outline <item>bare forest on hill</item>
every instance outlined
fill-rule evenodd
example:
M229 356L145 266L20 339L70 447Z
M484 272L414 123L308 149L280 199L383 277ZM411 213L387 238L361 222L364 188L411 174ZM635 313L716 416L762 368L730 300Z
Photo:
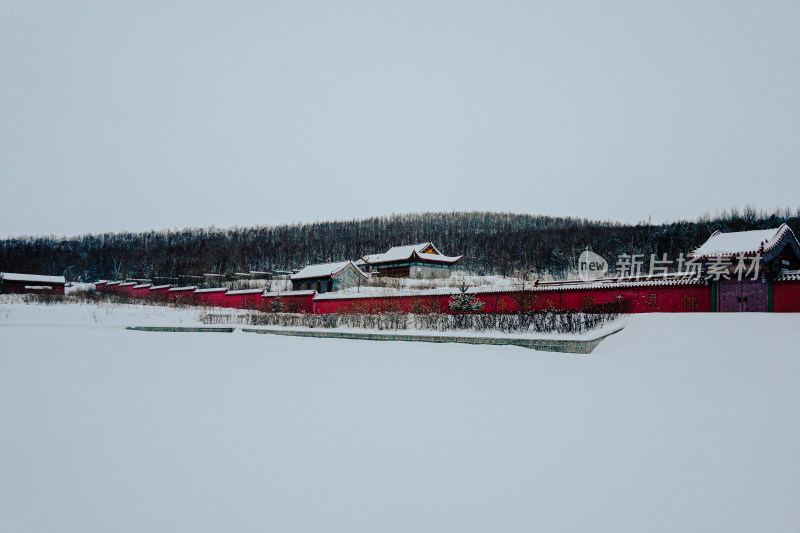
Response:
M607 258L611 265L619 254L668 254L669 258L690 251L704 242L714 230L737 231L772 228L786 222L797 234L800 230L800 210L785 209L769 213L748 208L694 220L660 224L641 223L636 225L582 219L486 212L463 212L398 215L360 220L324 222L264 227L219 229L215 228L104 234L65 238L48 236L10 238L0 241L0 271L63 275L69 280L88 281L103 278L148 278L190 276L255 271L292 270L313 263L357 259L362 255L384 252L392 246L431 241L445 254L465 256L456 268L480 275L492 274L509 275L521 271L532 271L534 275L562 277L574 270L577 257L586 247Z

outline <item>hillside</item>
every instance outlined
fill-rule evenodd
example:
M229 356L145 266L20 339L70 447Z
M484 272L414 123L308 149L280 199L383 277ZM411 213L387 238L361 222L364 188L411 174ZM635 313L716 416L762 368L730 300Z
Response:
M643 223L634 225L603 221L506 213L466 212L409 214L359 220L324 222L266 227L221 229L215 228L91 235L72 238L42 237L21 237L0 241L0 271L64 274L71 280L90 280L100 278L173 276L275 269L286 270L317 262L356 259L362 255L383 252L393 245L432 241L445 253L466 255L459 267L477 274L508 274L522 269L561 277L573 267L575 259L586 246L607 258L611 264L620 253L667 254L671 258L699 246L714 230L735 231L776 227L784 222L800 233L800 211L783 210L767 213L748 208L742 212L733 210L714 217L706 216L694 221L680 221L661 225Z

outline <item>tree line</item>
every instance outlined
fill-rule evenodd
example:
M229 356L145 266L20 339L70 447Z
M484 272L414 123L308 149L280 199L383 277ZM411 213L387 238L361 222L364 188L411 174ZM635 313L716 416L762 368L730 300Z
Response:
M800 210L785 209L767 213L748 207L741 211L736 209L713 216L706 215L695 220L658 224L623 224L618 222L494 212L465 212L406 214L355 220L244 228L197 228L172 231L91 234L70 238L47 236L10 238L0 241L0 271L63 275L69 280L88 281L104 278L140 278L198 276L208 273L223 274L238 272L299 269L308 264L359 258L363 255L384 252L393 246L431 241L445 254L466 256L457 267L472 273L509 275L522 271L530 271L535 275L561 277L576 269L576 259L586 247L603 256L612 264L620 254L668 254L669 259L690 251L704 242L714 230L739 231L773 228L785 222L797 233L800 229Z

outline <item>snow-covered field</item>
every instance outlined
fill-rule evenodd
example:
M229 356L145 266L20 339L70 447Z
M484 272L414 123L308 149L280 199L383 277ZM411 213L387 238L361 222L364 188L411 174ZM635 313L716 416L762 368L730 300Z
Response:
M160 308L165 315L145 317L136 308L93 315L82 306L53 306L49 312L34 306L0 305L0 531L322 531L363 532L480 531L797 531L800 509L800 315L644 315L631 317L626 330L607 339L589 356L553 354L506 346L439 345L298 338L247 334L132 332L118 326L140 323L190 323L198 312Z
M133 325L195 325L200 323L199 318L207 310L203 308L189 307L182 308L152 305L130 304L58 304L48 305L19 303L19 298L4 296L0 298L0 325L40 326L109 327L121 327ZM238 310L211 308L211 310L228 314L236 314L244 312Z

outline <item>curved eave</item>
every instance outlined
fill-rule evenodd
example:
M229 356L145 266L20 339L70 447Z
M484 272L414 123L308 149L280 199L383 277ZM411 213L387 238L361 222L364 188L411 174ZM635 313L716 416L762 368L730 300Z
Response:
M762 242L759 247L746 250L738 250L734 252L729 251L721 252L712 252L700 254L696 252L704 246L699 247L693 251L689 253L690 257L696 260L719 258L735 258L740 256L749 257L760 255L767 261L771 260L776 256L788 245L800 256L800 243L793 231L785 222L776 231L775 235L766 241ZM712 234L711 238L721 234L717 231Z
M429 254L418 254L415 252L407 258L388 261L367 263L373 267L378 267L390 265L400 265L414 262L418 262L445 265L451 265L456 263L461 260L464 256L450 257L444 256L440 259L435 258L438 256L428 257L424 257Z
M455 264L463 258L463 255L459 256L452 257L448 256L439 256L431 254L419 254L415 251L412 255L412 259L417 258L423 262L427 262L445 264ZM426 257L430 255L433 257Z

